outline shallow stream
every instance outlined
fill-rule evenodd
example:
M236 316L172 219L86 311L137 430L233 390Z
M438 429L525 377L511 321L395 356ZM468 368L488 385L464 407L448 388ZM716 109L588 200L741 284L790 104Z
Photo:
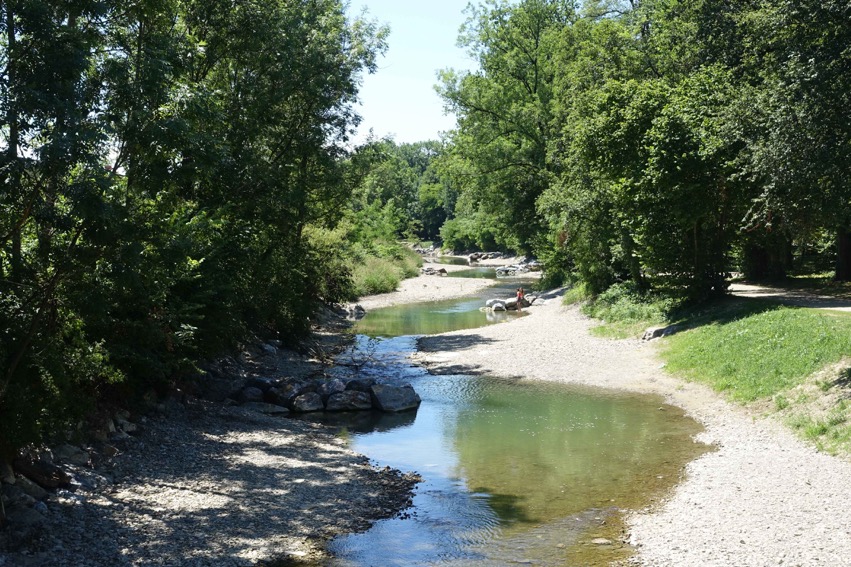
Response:
M454 375L432 376L406 359L416 348L416 335L502 322L517 314L489 320L479 309L483 298L509 294L516 280L474 298L372 311L361 323L352 359L360 357L361 374L412 384L423 400L418 411L397 415L375 414L340 423L341 434L349 438L353 449L380 465L420 473L423 479L416 492L412 508L401 518L380 521L367 532L338 538L329 545L336 566L493 565L605 565L628 556L631 550L621 542L623 511L644 508L676 484L684 464L707 450L692 440L701 426L658 398L557 384ZM366 334L391 338L370 339Z

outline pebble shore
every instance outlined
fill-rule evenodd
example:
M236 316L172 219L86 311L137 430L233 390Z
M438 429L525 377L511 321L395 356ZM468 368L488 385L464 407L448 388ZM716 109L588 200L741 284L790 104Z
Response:
M653 567L722 567L851 565L851 462L824 454L795 436L773 417L729 403L710 389L668 375L655 353L658 341L602 339L589 333L595 323L573 306L564 306L557 292L542 302L536 301L525 316L503 324L421 338L416 359L436 373L474 373L581 384L655 395L683 409L706 428L698 439L717 448L689 464L674 492L651 507L628 516L625 541L636 549L631 564Z

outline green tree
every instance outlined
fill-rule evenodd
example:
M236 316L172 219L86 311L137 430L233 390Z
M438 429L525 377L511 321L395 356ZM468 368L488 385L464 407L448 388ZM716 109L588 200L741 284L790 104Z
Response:
M577 16L573 2L549 0L526 0L516 4L500 0L492 0L478 7L468 6L468 19L459 41L479 63L480 71L461 74L450 70L441 73L441 84L438 89L448 108L458 115L458 127L448 151L465 163L466 176L456 180L474 205L475 217L492 218L497 228L496 241L501 246L524 251L534 250L544 231L544 225L536 210L536 201L551 180L547 157L551 121L554 69L552 58L555 40L561 27L569 25Z

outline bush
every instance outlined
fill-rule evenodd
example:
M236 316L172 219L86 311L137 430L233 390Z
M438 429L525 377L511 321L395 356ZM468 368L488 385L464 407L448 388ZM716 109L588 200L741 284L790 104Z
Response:
M674 298L640 291L637 285L633 281L613 285L582 308L583 313L595 318L601 319L608 323L644 323L651 324L665 322L669 313L680 303Z
M393 261L385 258L369 257L362 263L355 266L353 270L354 290L357 297L368 295L390 292L396 290L401 280L398 267Z

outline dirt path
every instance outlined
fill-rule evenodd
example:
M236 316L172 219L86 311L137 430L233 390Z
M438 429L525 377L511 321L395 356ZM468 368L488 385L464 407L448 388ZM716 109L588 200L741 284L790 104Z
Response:
M739 297L764 299L795 306L851 312L851 300L837 298L825 295L816 294L808 291L745 283L732 283L729 290L732 294Z
M703 386L685 382L667 374L656 357L654 344L633 340L616 341L597 338L588 333L593 323L575 308L563 306L557 293L540 303L533 306L526 317L472 331L460 331L421 339L418 360L438 371L479 372L502 376L522 376L527 379L578 383L661 395L704 424L706 429L699 440L717 445L717 450L694 461L686 469L683 482L662 503L628 517L629 541L637 547L636 564L678 567L784 565L851 565L851 490L851 463L822 454L802 442L773 420L763 418L731 404Z

